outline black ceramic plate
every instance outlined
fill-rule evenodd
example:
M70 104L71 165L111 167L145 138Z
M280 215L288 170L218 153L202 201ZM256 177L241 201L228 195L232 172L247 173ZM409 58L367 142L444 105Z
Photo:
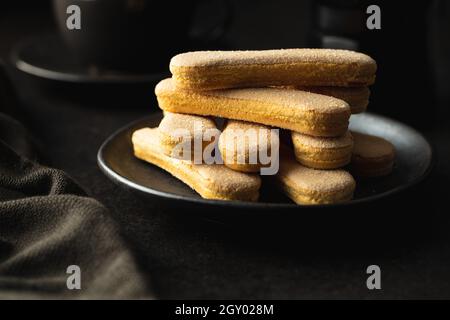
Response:
M149 85L167 77L167 72L141 73L136 73L104 69L85 66L81 65L73 54L64 45L57 35L47 34L38 37L30 38L18 44L13 50L11 55L13 64L20 70L25 73L41 78L60 82L98 84L126 84L135 85L143 83Z
M102 105L110 107L117 105L131 107L140 106L147 107L150 100L149 94L157 83L168 76L168 71L141 72L121 71L82 65L71 51L67 49L57 35L48 34L27 39L17 44L11 52L12 64L27 77L32 81L33 86L37 85L38 89L47 91L53 95L57 95L65 99L69 98L80 101L87 106L93 105L97 106ZM161 70L165 67L162 63Z
M131 135L134 130L144 127L156 127L163 116L160 112L147 118L137 121L118 131L108 138L101 147L98 153L98 163L102 171L113 181L121 185L136 191L145 198L163 205L195 209L191 211L207 211L211 214L220 215L225 211L229 214L253 213L260 214L266 214L297 213L301 210L311 210L337 208L345 209L357 205L378 203L382 200L394 195L404 192L409 188L416 185L426 177L432 168L433 160L433 154L431 146L423 136L412 128L391 119L368 113L351 117L351 129L352 129L386 138L395 145L397 155L395 167L392 174L386 177L374 179L358 181L354 199L350 202L342 204L315 206L300 206L295 204L272 187L269 181L263 180L260 201L256 203L233 201L207 200L202 198L186 185L158 167L144 162L135 158L132 152Z

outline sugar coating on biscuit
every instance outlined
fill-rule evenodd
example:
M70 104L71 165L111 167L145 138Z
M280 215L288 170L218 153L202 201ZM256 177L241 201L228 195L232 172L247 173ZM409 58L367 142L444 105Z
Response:
M249 189L253 188L257 183L258 185L260 179L258 175L249 174L233 170L223 165L219 165L215 164L209 165L204 164L200 165L196 165L196 169L198 173L206 179L210 179L214 178L215 181L219 182L218 187L219 189L223 189L224 192L228 192L232 190L241 189Z
M285 49L269 50L247 51L199 51L183 53L175 56L171 59L170 66L179 67L219 66L241 65L252 64L279 64L304 62L313 63L346 64L353 64L369 66L374 74L376 70L376 62L370 57L362 53L347 50L327 49L311 49L305 48L303 49Z
M231 119L227 121L226 128L233 129L249 130L262 130L266 131L270 130L270 127L261 124L250 122Z
M313 192L335 192L353 188L355 185L355 181L349 172L342 170L317 170L306 167L293 160L283 158L280 168L280 175L297 185L297 187L303 190L310 190Z
M394 155L395 149L393 145L388 141L382 138L371 135L361 133L352 131L354 141L354 145L353 154L365 158L372 158L389 157Z
M272 132L270 127L259 124L249 122L233 120L229 120L220 137L219 144L220 148L224 148L228 150L232 150L236 152L244 152L245 155L253 152L266 152L271 149L271 136ZM247 138L244 145L236 145L237 140L241 137L243 133L242 139ZM260 137L266 138L265 142L260 144ZM274 141L278 142L278 136L276 136ZM240 148L245 148L245 150L241 150ZM254 134L254 137L250 134L250 133Z
M364 112L369 104L370 90L367 86L357 87L316 86L287 86L286 88L305 91L334 97L346 101L350 106L351 110L353 114Z
M187 94L201 94L209 96L220 97L231 99L239 99L290 106L307 111L316 111L326 113L333 113L350 112L350 107L345 101L332 97L303 91L277 88L246 88L244 89L228 89L222 90L206 91L199 93L189 93L189 91L183 91ZM157 84L155 91L156 95L163 94L167 92L173 92L177 90L182 90L176 88L171 78L163 80Z
M184 129L188 131L190 135L193 139L197 137L202 140L204 131L210 129L216 129L216 125L212 119L200 116L191 115L168 112L164 112L164 117L160 123L159 130L165 134L170 136L178 129Z
M345 134L339 137L326 138L322 137L317 137L311 136L296 132L292 132L292 137L294 145L300 144L301 145L316 148L325 149L329 149L350 147L353 143L353 138L351 133L348 130Z

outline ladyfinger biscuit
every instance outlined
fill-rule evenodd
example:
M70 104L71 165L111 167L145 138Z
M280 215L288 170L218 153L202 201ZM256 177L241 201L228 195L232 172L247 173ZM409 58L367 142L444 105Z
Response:
M354 147L351 162L351 168L353 173L358 176L365 177L375 177L387 175L392 172L395 156L395 148L390 142L382 138L352 131L352 134L354 138Z
M248 121L291 130L315 136L338 136L343 134L347 131L350 114L350 108L345 101L331 97L302 91L276 88L260 88L223 90L196 92L184 90L175 87L172 79L166 79L157 84L155 90L160 108L164 111L221 117L230 119Z
M259 194L259 190L261 183L260 177L256 175L247 174L231 170L223 165L215 164L208 165L204 164L194 164L191 162L172 158L167 156L161 152L161 147L157 128L144 128L133 132L132 139L135 157L155 165L165 170L188 185L206 199L232 200L253 201L257 201Z
M163 154L175 158L187 160L197 160L193 158L196 158L201 162L204 149L210 144L215 142L214 141L215 136L212 136L207 132L218 131L215 122L209 118L184 114L165 112L164 117L160 123L158 131ZM197 151L199 154L195 154Z
M371 57L361 53L346 50L324 49L283 49L279 50L245 51L199 51L180 54L172 58L170 64L170 69L178 87L193 90L207 90L244 87L284 86L290 85L301 86L367 86L373 84L375 79L376 63Z
M353 147L353 139L350 131L339 137L331 138L314 137L295 132L292 132L292 140L294 148L294 153L298 162L308 167L318 169L334 169L342 167L350 163Z
M348 201L352 199L356 184L352 176L347 172L343 170L317 170L306 167L295 161L292 155L283 150L283 154L281 158L280 167L279 171L276 177L278 184L288 197L298 204L307 204L311 205L318 204L330 204L344 202Z
M366 111L368 104L369 104L370 90L368 87L299 87L295 89L331 96L345 101L349 104L352 114L357 114Z
M226 124L219 138L218 146L225 165L234 170L245 172L258 172L263 167L269 167L273 158L273 153L278 153L279 141L278 131L262 125L241 121L229 120ZM278 157L274 160L278 162Z

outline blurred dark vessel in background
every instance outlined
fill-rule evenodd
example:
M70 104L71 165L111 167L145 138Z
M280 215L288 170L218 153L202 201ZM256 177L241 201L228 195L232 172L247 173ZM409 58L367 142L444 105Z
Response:
M422 0L406 3L402 1L335 0L320 0L314 2L311 38L311 44L320 47L342 48L361 51L370 55L377 61L378 67L376 84L372 87L371 103L369 110L396 118L419 128L428 128L433 124L435 115L435 98L436 94L430 56L429 20L430 10L434 2ZM369 30L366 25L366 20L371 15L366 12L368 5L378 5L381 10L381 29Z

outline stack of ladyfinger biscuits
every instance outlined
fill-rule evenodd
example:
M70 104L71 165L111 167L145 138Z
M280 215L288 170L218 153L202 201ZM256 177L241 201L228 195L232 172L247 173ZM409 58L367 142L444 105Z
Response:
M342 167L349 169L353 174L364 177L387 175L392 169L394 158L394 147L385 139L348 131L350 114L365 112L368 104L370 92L368 87L374 83L377 65L374 60L365 54L344 50L320 49L287 49L280 50L246 51L202 51L180 54L172 58L170 64L171 78L163 80L156 86L155 91L160 108L164 111L164 117L158 128L146 128L136 131L132 138L135 155L139 158L163 168L190 186L204 198L230 200L257 201L261 180L258 173L273 164L258 158L251 159L253 155L269 154L280 163L272 180L297 204L322 204L337 203L351 200L356 184L353 176ZM202 152L209 148L217 148L224 163L195 162L191 153L186 159L186 150L193 150L195 141L199 141ZM293 147L281 143L274 128L290 131ZM236 143L241 135L235 132L251 132L257 134L243 144ZM220 132L216 118L227 119ZM221 135L204 134L218 130ZM272 156L279 153L279 157Z

